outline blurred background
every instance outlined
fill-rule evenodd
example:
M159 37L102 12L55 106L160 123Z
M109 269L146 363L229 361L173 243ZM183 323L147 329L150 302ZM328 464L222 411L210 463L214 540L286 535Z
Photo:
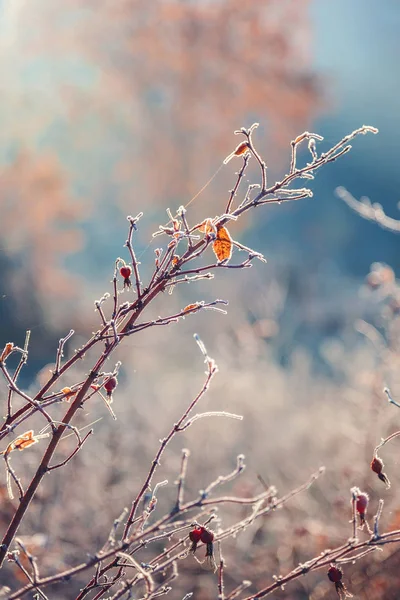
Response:
M244 424L199 422L191 435L176 443L163 466L172 483L178 469L182 446L192 449L190 484L197 489L234 464L236 453L245 452L250 466L241 486L258 492L257 472L285 493L324 463L329 471L317 490L265 525L231 543L232 585L244 577L264 586L272 573L282 572L349 536L349 487L364 486L377 501L381 485L369 476L368 463L376 442L392 431L395 407L387 407L380 391L385 383L400 394L397 372L399 237L361 219L334 195L335 186L345 186L355 197L368 196L394 218L398 215L400 172L397 166L400 29L399 1L330 0L123 0L0 0L0 266L1 345L10 340L22 346L26 329L32 330L30 357L21 380L26 389L34 389L51 366L59 337L73 328L77 332L68 350L76 349L98 325L93 302L109 290L116 257L126 257L127 216L145 212L135 239L144 282L151 272L156 244L150 236L166 219L165 209L185 204L206 184L238 142L232 131L259 121L255 137L272 183L288 171L291 140L306 129L324 135L323 151L364 123L379 128L380 135L356 138L351 154L321 170L311 185L314 198L261 209L229 228L236 239L264 253L269 261L242 272L218 273L218 279L178 290L155 309L163 313L197 300L230 299L229 315L199 314L174 327L129 338L117 357L123 361L115 424L99 404L81 420L102 417L94 441L75 459L75 491L63 489L62 480L47 484L25 526L27 535L43 534L49 570L74 564L103 541L101 534L82 534L82 525L95 515L105 536L116 510L130 501L149 463L134 461L137 452L150 461L158 443L201 384L202 362L191 335L198 331L221 370L203 408L224 409L244 414ZM353 567L352 588L362 599L397 598L399 557L393 548L385 566L372 560ZM222 212L239 163L233 161L221 170L189 209L191 223ZM281 597L314 600L333 593L324 574L292 585ZM196 600L210 597L216 582L193 563L181 593L196 590ZM360 331L360 318L375 326L390 350L383 373L380 355ZM383 281L373 290L364 283L373 262ZM394 504L388 500L387 525L400 519ZM92 479L89 510L86 485L80 488L89 467ZM54 509L54 501L69 504L68 515ZM70 376L69 384L90 366L85 364ZM258 181L254 165L246 172L250 181ZM74 591L57 591L58 597L75 598ZM31 467L21 458L21 472Z

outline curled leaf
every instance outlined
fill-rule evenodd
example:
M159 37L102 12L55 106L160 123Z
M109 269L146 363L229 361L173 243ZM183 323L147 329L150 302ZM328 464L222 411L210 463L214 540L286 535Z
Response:
M211 218L206 218L203 222L199 224L196 228L197 229L203 233L207 234L211 233L215 233L216 235L216 229Z
M1 452L0 454L8 455L13 451L17 449L21 451L25 449L34 444L38 443L39 439L43 438L48 437L49 433L43 434L39 434L35 436L33 430L29 430L19 436L8 445L5 451Z
M217 229L217 237L213 245L213 250L218 260L218 262L227 261L231 258L232 254L232 247L233 249L232 239L228 231L224 226L218 226Z
M17 449L21 451L32 445L37 443L38 439L34 437L34 433L33 430L30 430L18 437L13 443L14 449Z
M249 149L249 143L246 141L242 141L231 154L227 156L223 162L223 164L227 164L234 156L240 156L246 153Z
M7 342L0 356L0 362L2 362L10 355L14 348L14 344L11 342Z

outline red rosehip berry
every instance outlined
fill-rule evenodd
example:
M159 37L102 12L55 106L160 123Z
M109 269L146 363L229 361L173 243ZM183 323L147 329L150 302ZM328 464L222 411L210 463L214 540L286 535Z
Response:
M120 268L120 273L121 275L124 279L124 288L127 287L129 288L131 285L131 280L130 278L132 271L131 267L127 265L124 266Z
M371 462L371 465L370 465L373 472L377 473L379 475L381 472L384 465L383 461L379 458L375 456Z
M356 501L356 511L358 512L360 520L361 525L362 527L365 523L365 517L369 500L369 498L368 494L362 492L357 496Z
M111 398L113 390L117 387L118 383L118 381L116 377L114 376L112 376L105 382L104 387L107 393L107 395L110 399Z
M211 531L205 528L201 528L201 533L200 537L201 541L205 544L212 543L214 539L214 533Z
M195 553L198 544L201 539L203 528L199 527L196 527L196 528L189 532L189 539L191 540L192 544L190 550L190 552Z
M192 542L196 542L198 543L200 541L202 533L202 529L201 527L193 529L189 534L189 537Z
M210 565L215 571L216 565L214 557L214 543L213 545L214 537L214 533L206 528L202 528L201 536L200 538L203 543L206 544L206 556L205 554L206 561L208 561Z
M336 583L341 581L343 574L340 568L333 566L331 566L328 571L328 578L329 578L331 582Z
M356 518L356 514L358 514L359 524L359 528L363 529L365 524L369 533L373 534L372 533L366 520L366 514L369 501L369 495L361 491L358 487L353 487L351 490L352 495L353 519L353 524L355 524L354 521Z
M347 590L345 586L342 582L342 578L343 574L339 567L331 566L329 569L327 574L330 581L334 583L336 591L340 599L341 600L345 598L350 598L353 596Z
M376 473L378 476L378 478L386 484L389 489L390 487L390 482L386 474L382 472L384 465L383 461L379 457L375 456L371 462L370 466L372 471Z
M356 505L356 507L357 511L361 513L365 513L368 505L369 498L368 494L364 493L360 493L357 498Z
M214 558L214 548L213 543L214 537L214 533L207 528L199 526L189 532L189 538L192 543L190 550L191 553L195 553L199 542L201 542L206 545L206 553L205 558L209 563L211 567L215 570L216 568L216 564Z

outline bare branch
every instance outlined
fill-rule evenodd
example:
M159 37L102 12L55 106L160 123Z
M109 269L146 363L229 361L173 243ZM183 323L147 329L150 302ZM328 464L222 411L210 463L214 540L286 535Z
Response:
M56 359L54 373L57 377L60 371L62 358L65 357L63 353L66 342L73 336L75 332L71 329L69 333L63 338L59 339L59 344L56 356Z
M381 227L395 233L400 233L400 220L387 216L379 203L372 203L368 198L364 197L357 201L344 187L337 187L335 191L337 197L344 201L352 210L365 219L376 223Z
M14 373L13 378L14 383L16 383L19 375L22 368L26 363L28 358L28 348L30 339L31 331L27 329L23 350L21 356L20 361ZM10 419L12 415L12 398L13 390L10 386L8 393L7 402L7 419Z

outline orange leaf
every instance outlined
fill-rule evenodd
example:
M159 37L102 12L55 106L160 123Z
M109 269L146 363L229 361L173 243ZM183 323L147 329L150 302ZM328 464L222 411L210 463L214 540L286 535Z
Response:
M237 156L243 155L249 148L249 146L248 142L241 142L237 147L234 152L234 155Z
M199 308L199 304L197 303L193 304L190 304L186 306L183 310L183 312L187 312L197 308Z
M72 390L68 387L65 387L61 389L61 391L65 396L65 400L69 401L72 397L76 395L77 392Z
M37 443L39 441L34 437L33 433L34 434L33 430L30 430L20 436L13 442L12 443L13 449L17 449L21 451L30 446Z
M50 433L41 433L34 435L34 430L29 430L19 436L14 440L8 444L6 450L0 452L0 455L8 456L11 452L17 449L21 451L37 443L40 439L48 437Z
M217 229L217 238L213 244L213 250L218 260L218 262L227 261L231 258L232 254L232 247L233 249L232 239L227 229L220 225Z
M249 149L249 143L246 141L242 141L231 154L227 156L223 162L223 164L227 164L234 156L241 156L246 153Z
M215 232L215 226L214 226L211 218L207 218L207 219L197 226L196 228L203 233L208 234L212 232Z

